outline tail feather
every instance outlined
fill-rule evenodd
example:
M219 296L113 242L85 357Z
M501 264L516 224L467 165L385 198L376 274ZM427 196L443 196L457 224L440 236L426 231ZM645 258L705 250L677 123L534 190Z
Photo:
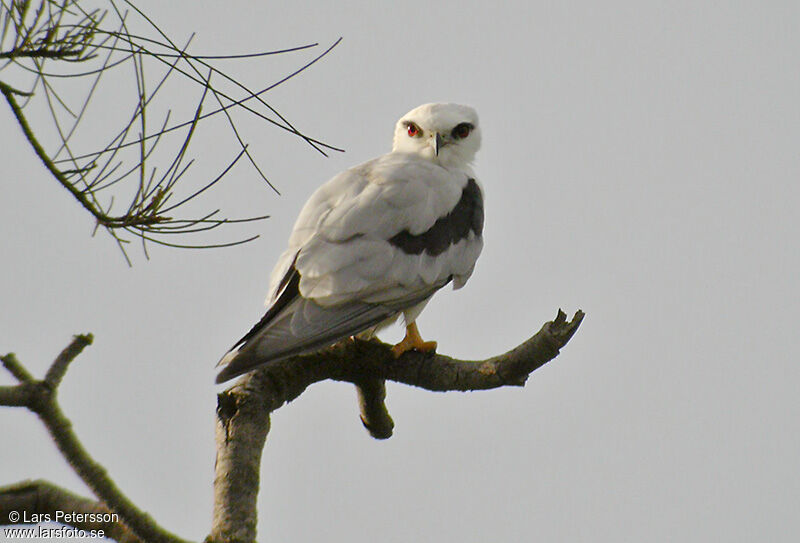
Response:
M397 309L381 305L355 302L332 308L323 307L308 299L298 297L285 307L279 315L251 331L248 339L225 355L219 363L226 366L217 376L216 382L221 383L267 363L314 351L334 343L341 339L358 333L378 324L397 313Z
M300 274L293 265L281 282L282 290L260 321L243 337L233 347L217 364L225 366L216 376L216 383L222 383L268 363L317 350L332 344L341 339L361 332L377 325L402 311L428 299L437 290L449 282L450 278L438 285L429 286L389 302L373 303L354 301L332 306L323 306L308 298L303 297L299 292Z

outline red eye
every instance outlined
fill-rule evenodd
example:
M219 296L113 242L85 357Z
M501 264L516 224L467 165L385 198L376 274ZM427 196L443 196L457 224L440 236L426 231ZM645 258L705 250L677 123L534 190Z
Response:
M416 137L420 135L421 135L421 131L417 125L413 123L408 123L407 125L408 133L409 137Z
M455 127L452 131L452 137L456 139L462 139L468 137L473 128L474 128L472 124L468 123L461 123Z

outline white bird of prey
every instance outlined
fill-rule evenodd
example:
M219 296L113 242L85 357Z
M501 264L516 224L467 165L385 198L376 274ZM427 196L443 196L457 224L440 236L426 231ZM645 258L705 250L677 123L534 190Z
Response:
M267 313L218 363L225 366L215 380L220 383L274 361L321 349L351 335L370 335L403 314L406 325L406 337L392 349L396 357L410 349L434 351L437 343L422 341L415 320L433 294L451 281L455 290L466 284L482 248L483 194L470 166L480 145L481 135L476 112L468 106L435 102L414 108L396 123L392 152L340 173L316 190L302 209L287 245L272 273Z

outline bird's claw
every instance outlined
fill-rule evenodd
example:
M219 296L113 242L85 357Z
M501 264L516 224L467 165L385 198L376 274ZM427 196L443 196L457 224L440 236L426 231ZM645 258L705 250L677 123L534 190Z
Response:
M435 352L437 347L437 341L425 341L418 344L410 344L405 342L405 340L393 346L391 350L395 358L398 358L407 351L414 350L421 352Z
M420 335L415 323L412 323L406 327L406 334L402 341L392 347L392 352L395 358L399 358L401 355L410 350L414 350L426 353L431 352L435 352L437 345L437 341L423 341Z

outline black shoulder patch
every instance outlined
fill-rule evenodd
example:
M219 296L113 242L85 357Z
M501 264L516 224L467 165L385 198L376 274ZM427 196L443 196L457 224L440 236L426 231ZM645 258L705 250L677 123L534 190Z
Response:
M470 178L464 188L460 199L456 205L446 216L439 218L429 230L417 235L413 235L406 229L389 239L389 243L408 254L420 254L424 251L433 256L443 253L452 245L467 237L471 231L479 237L482 233L484 218L482 193L475 180Z

